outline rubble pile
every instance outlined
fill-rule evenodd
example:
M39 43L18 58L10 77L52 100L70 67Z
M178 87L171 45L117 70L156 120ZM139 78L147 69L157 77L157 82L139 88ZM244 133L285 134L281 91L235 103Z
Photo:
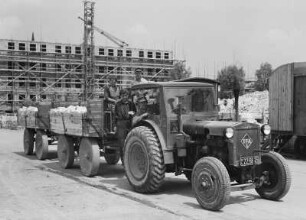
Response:
M24 105L23 107L18 110L23 113L32 112L37 112L38 110L38 108L33 106L25 107Z
M247 121L252 122L256 119L260 118L266 121L268 117L269 99L269 95L268 91L255 91L257 92L249 93L245 94L239 97L239 113L241 117L241 119L243 119ZM235 112L234 107L234 98L232 99L220 99L219 101L220 109L220 113L227 113L232 114ZM224 104L227 102L227 105Z
M65 108L67 107L60 107L53 109L50 110L50 113L53 114L59 114L66 113L70 114L70 113L74 114L72 113L81 114L86 114L87 112L87 108L84 106L68 106L70 107Z
M31 106L27 107L23 106L22 108L19 108L18 113L20 117L25 117L27 115L32 115L36 116L35 115L38 110L38 108L36 107Z

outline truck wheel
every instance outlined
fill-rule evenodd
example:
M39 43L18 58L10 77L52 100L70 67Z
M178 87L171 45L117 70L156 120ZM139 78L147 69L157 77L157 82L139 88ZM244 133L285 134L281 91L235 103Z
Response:
M302 158L306 158L306 138L300 137L298 137L295 142L294 145L294 150L297 157Z
M256 167L256 174L258 178L263 175L267 175L266 180L261 187L256 188L257 193L263 198L271 200L278 200L285 196L289 190L291 183L291 176L290 171L285 159L278 153L274 152L269 152L262 155L262 164Z
M73 166L74 160L74 147L72 137L65 135L60 135L59 138L58 142L58 146L57 153L60 166L65 169L70 168Z
M155 192L159 189L163 182L165 175L165 168L163 156L160 143L157 136L153 130L147 127L143 126L139 126L131 130L128 135L125 142L124 151L124 160L126 175L129 182L135 191L142 193L151 193Z
M184 174L188 181L191 181L192 173L191 171L184 171Z
M110 150L106 149L104 156L105 160L106 160L107 164L113 165L117 164L120 158L120 156L119 152L118 152L114 150Z
M228 172L226 168L221 161L216 158L212 157L204 157L197 161L193 169L192 176L192 188L196 198L198 202L203 208L216 211L219 210L225 206L229 199L230 193L230 178Z
M100 160L100 151L99 146L96 140L92 138L82 138L80 146L79 154L81 171L84 175L89 177L93 176L97 174L99 170Z
M48 137L45 132L46 131L41 130L37 130L36 135L36 139L35 144L36 142L35 149L36 156L39 160L43 160L47 158L48 154Z
M27 155L31 155L33 154L34 144L34 135L35 133L34 129L25 128L24 131L23 141L24 149L24 153Z

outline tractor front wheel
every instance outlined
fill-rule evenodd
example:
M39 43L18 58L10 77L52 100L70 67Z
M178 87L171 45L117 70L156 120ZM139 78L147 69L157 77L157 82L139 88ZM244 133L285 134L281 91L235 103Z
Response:
M215 211L219 210L225 206L229 199L230 193L230 178L228 172L226 168L221 161L216 158L212 157L205 157L198 160L193 169L192 176L192 188L196 198L198 202L202 207L206 209Z

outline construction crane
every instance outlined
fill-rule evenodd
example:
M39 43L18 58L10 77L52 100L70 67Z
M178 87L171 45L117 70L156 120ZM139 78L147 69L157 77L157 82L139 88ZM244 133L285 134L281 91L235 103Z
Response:
M93 24L93 28L98 32L103 35L108 39L120 47L127 47L128 45L127 43L123 41L111 34L94 25ZM78 18L84 22L85 22L85 20L79 16Z

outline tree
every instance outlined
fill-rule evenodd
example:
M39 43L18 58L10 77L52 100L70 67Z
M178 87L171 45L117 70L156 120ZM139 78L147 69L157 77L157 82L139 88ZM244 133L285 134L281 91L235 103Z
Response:
M233 92L234 97L235 101L234 107L236 112L236 121L238 121L238 104L239 96L242 92L244 89L244 83L245 73L242 67L238 68L236 65L232 65L224 68L220 71L218 73L218 80L220 83L221 90L220 97L223 98L225 94L229 91Z
M272 73L272 65L267 62L261 64L259 69L258 70L257 69L255 74L257 78L257 81L255 83L255 90L259 91L268 90L269 88L269 82L268 80Z
M180 62L176 62L174 63L174 67L170 72L170 76L171 80L176 80L190 77L191 73L191 70L189 66L186 70L186 66L184 62L182 61L178 61Z

